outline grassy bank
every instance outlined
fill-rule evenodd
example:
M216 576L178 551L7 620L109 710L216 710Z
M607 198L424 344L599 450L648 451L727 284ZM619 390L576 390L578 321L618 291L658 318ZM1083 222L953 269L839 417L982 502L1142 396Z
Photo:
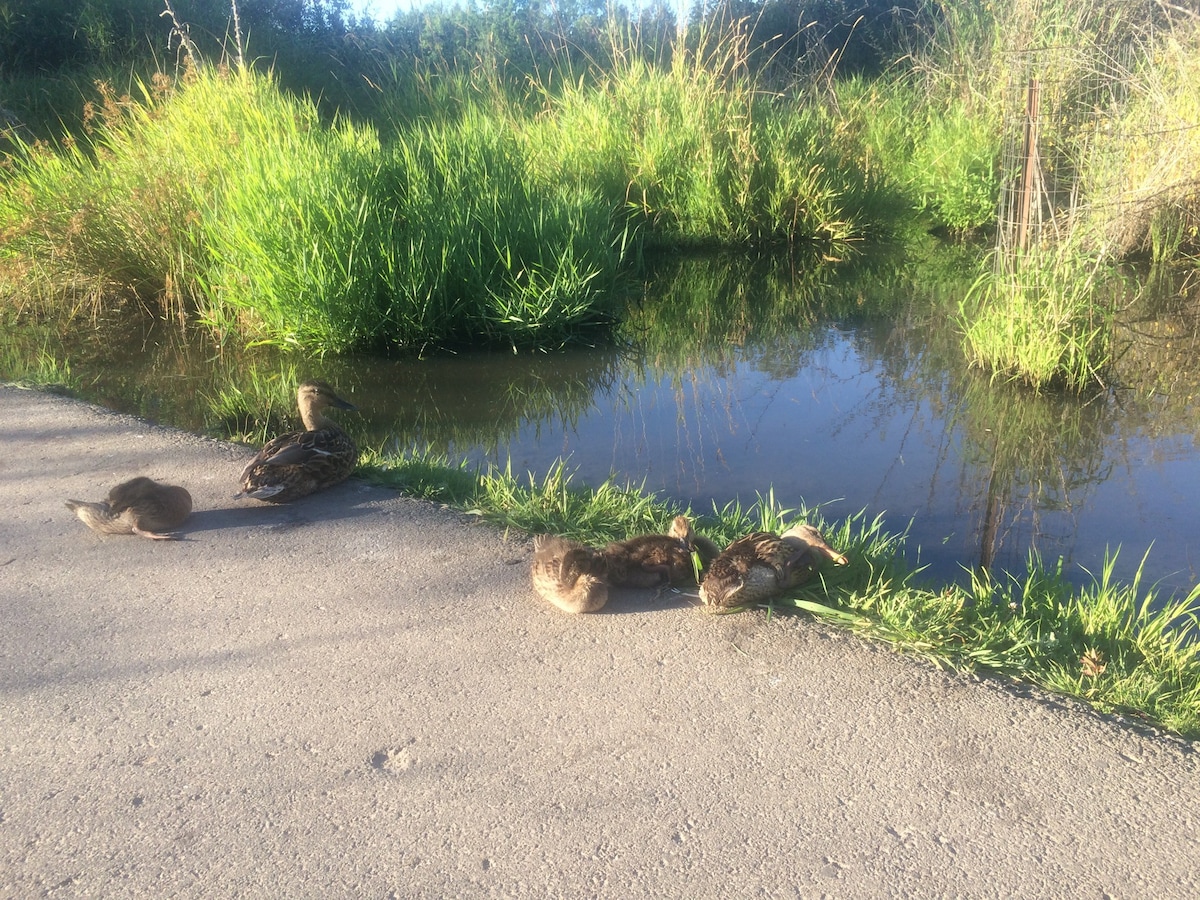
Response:
M22 147L7 160L0 197L0 290L10 303L37 301L66 310L103 309L132 298L173 318L201 323L223 338L294 345L321 352L474 343L546 348L612 323L621 280L645 247L809 243L838 258L875 226L871 208L880 194L831 116L762 95L744 70L739 39L733 33L657 67L632 54L566 85L550 78L523 95L485 71L433 71L421 96L441 98L440 114L395 119L386 131L345 120L324 124L314 103L284 93L272 77L249 70L201 69L177 84L160 75L131 99L103 86L87 114L88 138ZM413 96L411 77L391 88Z
M775 602L776 612L803 612L949 668L1000 674L1083 700L1101 710L1119 712L1195 739L1200 732L1200 587L1184 598L1163 598L1136 579L1130 586L1112 583L1110 559L1086 589L1072 588L1058 570L1032 557L1024 574L974 577L967 587L930 588L904 559L904 535L889 534L862 513L840 522L823 523L819 510L781 508L770 495L747 507L734 505L700 514L664 503L634 487L607 482L595 488L578 488L561 465L542 480L516 478L511 471L476 472L424 453L403 457L372 457L363 469L366 477L409 493L469 510L496 524L532 533L553 532L596 544L650 531L664 531L673 516L681 511L695 518L700 531L722 544L756 529L778 530L798 518L821 526L832 545L847 553L851 563Z
M1194 261L1200 245L1200 111L1195 90L1200 56L1200 20L1187 11L1162 5L1025 0L1011 5L926 3L917 12L908 60L880 79L846 81L837 88L841 105L860 126L873 160L933 225L952 232L994 234L995 249L958 318L972 362L998 377L1032 386L1081 388L1107 378L1114 352L1111 324L1113 310L1102 287L1116 263L1133 258ZM1020 227L1018 188L1024 173L1032 174L1028 222ZM1027 147L1029 86L1037 82L1036 142Z
M863 512L840 521L823 522L820 509L785 510L769 494L752 504L695 511L646 494L640 487L608 481L594 487L577 486L562 463L538 480L509 470L477 470L429 452L365 452L359 475L411 495L455 506L501 526L532 533L552 532L595 543L662 529L681 511L696 519L700 531L721 544L756 529L778 530L798 518L820 525L833 545L850 555L850 565L828 571L824 578L774 602L774 611L816 615L829 623L953 669L995 673L1085 700L1101 710L1118 712L1194 738L1200 737L1200 587L1185 596L1164 597L1138 575L1129 584L1114 581L1112 556L1083 588L1071 584L1059 567L1031 557L1024 571L976 576L956 585L932 584L922 577L918 561L907 558L905 535L885 533L880 521ZM253 443L294 424L293 398L274 378L244 379L245 387L216 392L212 398L214 413L226 412L226 425ZM77 376L48 354L38 368L26 370L27 383L70 385ZM1026 446L997 449L998 453L1021 452ZM1047 466L1058 459L1047 444Z
M222 337L289 344L323 351L385 346L412 347L463 340L545 346L606 317L619 256L611 247L607 207L588 191L535 183L525 164L518 134L479 114L413 129L385 149L371 129L343 123L325 127L312 104L284 95L270 78L248 71L202 73L183 87L146 91L140 103L107 95L92 141L56 149L32 147L17 160L0 203L9 301L103 308L132 297L172 317L200 322Z
M785 243L817 250L812 260L845 260L858 242L877 234L924 226L955 234L996 234L996 254L958 320L972 360L1006 380L1076 388L1104 376L1113 352L1108 313L1092 288L1108 266L1133 254L1174 260L1200 247L1196 81L1200 22L1159 5L1147 18L1124 3L1022 2L1004 8L974 0L964 4L924 3L889 44L907 51L876 75L782 80L778 57L766 65L750 24L719 10L668 43L647 43L618 17L590 35L606 42L594 55L552 52L518 74L498 55L358 56L372 99L354 105L355 121L283 89L272 76L211 66L117 90L103 85L79 116L84 134L52 144L9 144L0 181L0 294L11 304L39 300L67 313L135 300L242 342L267 341L321 352L473 344L548 348L611 326L642 252L683 247L753 249ZM1026 246L1015 252L1010 229L1027 83L1041 84L1035 212Z

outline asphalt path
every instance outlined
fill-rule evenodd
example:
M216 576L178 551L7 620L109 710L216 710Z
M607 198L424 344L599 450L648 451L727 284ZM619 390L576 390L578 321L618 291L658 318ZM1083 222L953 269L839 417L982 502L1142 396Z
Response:
M1200 898L1200 772L1194 746L1032 691L947 673L801 617L707 616L686 598L622 592L600 614L570 618L538 600L529 586L530 541L452 511L353 480L287 507L231 499L250 449L186 434L53 395L0 386L0 897L811 897ZM101 499L112 485L137 474L185 485L196 509L177 542L94 534L64 507L66 498Z

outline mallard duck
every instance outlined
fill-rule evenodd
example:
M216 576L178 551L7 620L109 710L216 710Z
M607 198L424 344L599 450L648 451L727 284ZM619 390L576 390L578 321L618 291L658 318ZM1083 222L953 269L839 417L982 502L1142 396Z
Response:
M689 546L689 552L694 551L699 555L701 570L705 570L720 555L720 549L716 543L707 537L694 531L690 521L683 515L676 517L671 526L670 533L674 536L680 537Z
M848 565L849 561L847 557L829 545L819 530L804 522L793 526L783 533L781 539L799 551L799 555L794 557L789 569L789 587L794 587L804 583L816 573L823 559L828 559L838 566Z
M603 556L596 550L574 541L551 535L540 535L534 538L534 553L531 569L533 588L542 597L564 612L575 614L595 612L604 607L608 599L608 586L605 580L606 568Z
M288 502L341 482L349 476L357 463L358 451L353 441L338 425L322 413L328 406L351 411L357 408L339 397L331 386L321 381L306 381L299 386L297 396L299 411L306 430L276 436L245 466L240 477L242 489L234 498L250 497L274 503Z
M147 477L137 477L111 488L106 501L94 502L67 500L66 504L90 529L105 534L134 534L153 539L164 540L175 539L175 534L162 533L181 525L192 511L192 498L188 491L181 486L161 484Z
M687 517L681 515L675 517L667 534L647 534L609 543L602 552L608 567L609 581L613 586L644 588L662 587L695 579L692 558L694 535Z
M755 532L732 542L710 566L700 587L700 598L704 604L714 609L727 609L755 604L804 583L816 571L822 557L833 559L839 566L847 563L846 557L831 548L816 528L806 524L798 524L779 535L769 532Z

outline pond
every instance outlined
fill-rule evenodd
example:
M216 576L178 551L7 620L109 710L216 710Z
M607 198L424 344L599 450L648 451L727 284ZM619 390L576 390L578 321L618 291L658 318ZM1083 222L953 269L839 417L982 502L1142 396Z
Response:
M1200 449L1197 445L1196 289L1170 280L1141 286L1120 316L1118 360L1107 385L1084 395L1032 394L966 370L955 329L953 310L972 279L965 252L873 254L839 277L777 259L681 258L660 264L648 279L615 344L543 354L469 353L402 359L301 359L266 348L221 352L163 322L79 329L71 334L11 329L0 363L45 352L68 359L82 395L111 407L203 433L237 427L237 395L288 395L297 378L325 377L361 408L341 419L363 444L401 451L416 445L538 476L563 457L577 484L596 484L611 475L703 512L737 499L747 505L770 491L783 506L819 505L825 519L882 514L890 532L908 531L907 554L938 581L960 580L976 564L1021 571L1031 549L1080 584L1101 571L1107 550L1120 549L1114 575L1129 582L1148 551L1143 584L1159 582L1164 592L1191 590L1200 567Z

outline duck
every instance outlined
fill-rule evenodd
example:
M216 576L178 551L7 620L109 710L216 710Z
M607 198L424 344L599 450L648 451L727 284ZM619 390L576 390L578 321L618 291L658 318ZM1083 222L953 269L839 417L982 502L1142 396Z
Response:
M193 504L191 494L181 486L160 483L143 475L121 483L110 489L106 501L94 502L67 499L66 506L91 529L102 534L132 534L156 540L172 540L177 536L168 532L182 524L191 513Z
M534 538L534 552L531 567L531 579L536 593L562 611L570 614L593 613L603 608L608 600L607 566L603 555L593 548L572 540L552 535L539 535Z
M781 535L765 531L754 532L732 542L711 564L700 586L700 599L710 610L721 611L756 604L803 584L817 571L822 559L828 559L839 565L847 565L848 559L829 545L818 529L806 523L800 523L789 528Z
M848 557L831 546L816 527L806 523L800 523L793 526L783 533L781 539L799 551L799 555L795 557L790 569L790 587L798 586L808 581L818 570L823 560L828 560L838 567L849 565Z
M269 441L245 467L240 476L241 490L234 499L249 497L273 503L286 503L342 482L349 476L357 464L358 450L353 440L332 420L325 416L324 410L330 407L346 410L357 410L355 406L340 397L330 385L323 381L311 380L298 385L297 396L299 411L305 430L280 435Z
M689 581L696 582L692 558L696 537L686 516L680 515L674 518L667 534L646 534L610 543L601 551L607 564L610 584L620 587L647 588L658 588Z
M696 532L692 527L691 522L684 516L678 516L672 523L671 534L678 534L699 557L700 569L702 574L720 554L720 549L716 543L709 538Z

